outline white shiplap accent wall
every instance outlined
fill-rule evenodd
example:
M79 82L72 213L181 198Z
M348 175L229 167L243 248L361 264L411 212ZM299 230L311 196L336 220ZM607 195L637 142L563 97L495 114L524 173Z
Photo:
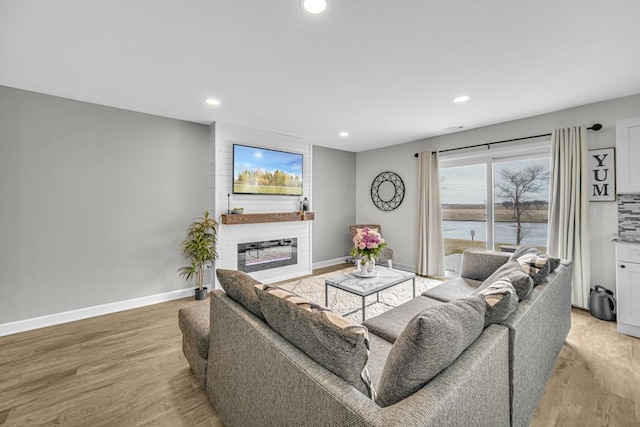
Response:
M231 195L231 208L243 206L245 213L290 212L299 210L300 201L304 197L311 199L311 185L312 145L299 138L244 127L230 124L217 122L211 125L211 203L216 218L220 222L221 214L228 212L227 195ZM303 197L286 196L244 195L232 194L233 168L233 149L233 143L299 153L303 154ZM269 283L312 273L311 233L312 221L275 223L230 225L220 224L218 232L218 248L219 257L216 263L216 268L237 269L237 247L239 243L287 238L298 238L298 264L251 273L252 277L262 282Z

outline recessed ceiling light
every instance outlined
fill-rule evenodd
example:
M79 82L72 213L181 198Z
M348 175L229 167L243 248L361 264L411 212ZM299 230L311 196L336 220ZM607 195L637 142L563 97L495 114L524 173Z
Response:
M470 98L469 96L463 95L465 96L460 96L454 99L455 104L456 103L460 103L467 102Z
M309 13L314 14L319 14L325 11L327 4L326 0L302 0L302 5L303 9Z
M340 132L339 135L339 136L344 137L345 137L349 136L349 132L343 131L344 132Z
M218 106L221 104L219 100L210 98L209 98L205 101L207 105L214 106Z

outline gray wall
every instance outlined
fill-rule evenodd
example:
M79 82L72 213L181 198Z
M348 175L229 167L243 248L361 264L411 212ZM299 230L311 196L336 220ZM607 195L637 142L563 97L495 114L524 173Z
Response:
M311 208L316 214L316 218L313 222L313 263L335 259L349 254L352 245L349 232L349 226L355 223L355 191L356 169L356 153L314 146L312 155L313 163L312 170L313 200L311 200Z
M209 129L204 126L8 88L0 86L0 324L39 316L177 290L189 286L175 274L182 262L179 245L191 220L208 207Z
M589 126L599 122L605 127L599 132L587 132L589 149L615 147L615 121L640 116L640 95L626 97L582 106L547 114L404 144L363 152L357 154L356 209L358 222L380 222L385 232L385 238L393 248L396 264L415 268L417 249L417 160L413 155L417 151L451 148L551 132L555 128L585 124ZM610 240L611 235L617 232L617 214L615 202L592 202L589 209L590 221L591 276L593 284L600 284L615 289L615 257L614 247ZM376 209L369 196L369 188L376 175L383 170L399 172L405 183L406 191L405 200L399 208L390 212L383 212Z

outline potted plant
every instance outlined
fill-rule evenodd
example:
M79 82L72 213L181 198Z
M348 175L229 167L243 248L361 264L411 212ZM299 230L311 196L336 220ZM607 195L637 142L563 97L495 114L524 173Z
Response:
M216 237L218 223L214 219L209 216L209 212L205 211L203 217L196 218L189 227L187 237L181 244L184 256L191 261L191 265L185 266L178 269L181 277L190 280L195 276L198 286L195 290L195 300L201 300L207 297L207 289L204 285L204 272L208 263L213 263L217 255L215 247L217 236Z

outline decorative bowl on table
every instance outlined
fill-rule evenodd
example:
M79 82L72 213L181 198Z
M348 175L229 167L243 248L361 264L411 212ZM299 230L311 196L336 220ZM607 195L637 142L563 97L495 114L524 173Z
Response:
M357 269L351 273L354 274L352 275L363 278L368 278L375 277L379 275L379 271L375 270L369 272L365 269Z
M243 214L244 210L243 208L233 208L231 211L232 214Z

